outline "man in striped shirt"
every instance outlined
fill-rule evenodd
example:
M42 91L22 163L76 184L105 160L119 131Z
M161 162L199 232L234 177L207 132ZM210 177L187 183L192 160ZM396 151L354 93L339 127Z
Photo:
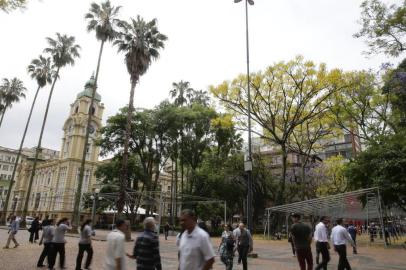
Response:
M137 261L137 270L162 270L159 248L159 240L157 235L155 232L155 226L156 222L153 217L147 217L144 221L144 230L137 238L134 246L133 255L126 254L127 256Z

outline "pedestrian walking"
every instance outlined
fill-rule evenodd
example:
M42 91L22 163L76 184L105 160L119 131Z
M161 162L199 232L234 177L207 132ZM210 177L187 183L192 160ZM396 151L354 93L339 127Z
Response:
M162 269L160 253L159 248L159 240L158 236L155 231L156 227L156 220L152 217L148 217L144 219L144 230L137 238L134 247L132 255L128 254L127 255L129 258L136 259L137 266L137 270L160 270Z
M115 224L115 229L107 235L107 250L105 260L105 268L108 270L126 270L126 265L125 256L126 258L125 249L125 236L124 234L128 227L124 220L118 219Z
M16 248L20 245L19 244L15 237L18 232L19 228L19 221L14 214L10 219L10 224L9 226L10 228L8 232L9 235L5 246L2 248L7 249L8 249L11 241L13 241L15 246L13 247Z
M235 241L233 233L230 229L230 225L225 224L224 226L224 230L222 233L221 238L221 242L218 249L221 261L225 264L226 268L226 270L231 270L233 267L234 250L235 246Z
M32 222L30 227L28 231L30 232L29 242L32 243L36 243L36 242L39 238L39 232L41 225L38 217L35 217L35 218Z
M342 225L343 221L340 217L339 219L336 220L337 225L332 229L331 238L331 240L334 246L334 250L339 254L338 270L351 270L351 267L348 261L346 251L346 242L350 242L353 247L354 245L353 241L350 235L347 231Z
M52 247L52 242L54 235L55 228L54 227L54 223L53 219L47 219L42 222L42 235L38 245L40 245L44 244L44 247L42 252L37 263L37 267L45 267L44 261L46 257L47 259L48 257L48 266L49 264L49 258Z
M167 240L169 234L170 226L168 222L167 222L164 227L165 240Z
M300 221L300 214L294 213L291 217L293 224L291 229L292 241L294 244L299 265L301 270L313 270L313 260L311 248L312 236L312 232L311 227L305 224ZM306 267L307 264L307 269Z
M202 229L197 225L197 219L194 211L188 209L184 209L181 213L179 220L183 230L184 230L180 238L179 245L179 270L206 270L211 269L214 262L215 254L208 233Z
M235 231L235 235L237 235L236 239L237 247L239 255L237 263L239 264L242 262L243 266L243 270L247 270L248 268L247 258L249 253L252 252L253 248L253 242L252 237L250 233L245 227L244 223L240 223L238 229L234 230Z
M81 270L82 261L85 251L87 254L87 256L84 269L89 269L90 265L92 261L93 253L92 245L92 241L91 237L95 235L95 234L90 225L93 221L91 219L87 219L81 226L80 230L80 237L78 245L79 249L76 261L76 270Z
M51 251L49 256L48 257L49 269L54 269L54 266L56 262L56 258L58 253L59 253L59 264L61 269L65 269L65 242L66 244L65 235L66 231L67 231L73 228L70 227L70 223L68 219L69 218L63 218L59 220L55 229L53 238L51 246Z
M330 261L330 255L329 251L330 247L328 240L328 231L327 227L329 223L329 219L324 216L320 218L320 221L316 226L314 234L314 239L316 242L316 261L317 265L315 269L318 270L320 269L327 270L327 266L329 261ZM319 262L319 257L320 253L322 258L321 262Z
M356 228L351 222L347 230L351 237L354 243L353 250L353 254L357 254L357 248L356 244L357 230Z

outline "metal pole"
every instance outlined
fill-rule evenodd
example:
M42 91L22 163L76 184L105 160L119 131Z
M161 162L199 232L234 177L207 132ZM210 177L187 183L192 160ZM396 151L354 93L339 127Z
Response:
M378 207L377 211L378 210L381 227L382 233L384 240L384 244L386 248L387 246L387 244L385 236L385 232L384 228L382 212L381 199L379 188L377 189L378 193L377 191L378 197Z
M248 16L248 0L245 1L246 21L246 47L247 69L247 81L248 103L248 157L248 161L252 162L251 136L251 108L250 85L250 80L249 57L249 26L248 21L249 23ZM248 193L247 216L247 222L248 228L253 234L253 227L252 220L253 216L252 207L252 170L248 170Z
M95 224L95 219L96 205L97 195L95 192L93 198L92 211L91 216L93 227Z
M162 190L160 193L159 205L158 214L159 214L158 218L157 231L158 235L160 234L160 230L162 217L162 206L163 202L162 197Z
M227 224L227 205L225 200L224 203L224 224Z

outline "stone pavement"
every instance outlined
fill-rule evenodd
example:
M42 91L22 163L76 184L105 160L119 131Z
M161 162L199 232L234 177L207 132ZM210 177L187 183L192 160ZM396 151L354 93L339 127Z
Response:
M385 249L379 246L360 246L358 255L349 254L349 260L354 270L406 270L406 249ZM292 257L289 243L286 241L270 241L259 239L255 241L255 251L259 257L254 259L249 258L249 270L295 270L299 269L296 258ZM25 230L20 230L17 235L17 239L21 245L15 249L11 248L7 250L0 249L0 270L24 270L37 269L35 266L39 255L42 250L42 246L28 243L29 233ZM166 241L161 236L160 244L163 269L173 270L177 270L177 252L175 244L175 237L171 237ZM98 241L93 241L94 255L94 259L92 265L92 270L102 270L106 244L104 241L108 231L96 231L96 238ZM67 239L66 249L67 269L74 269L77 250L78 237L68 236ZM4 246L7 236L7 230L0 229L0 247ZM336 269L338 256L332 252L332 260L329 269ZM127 259L127 269L136 269L135 264L133 260ZM217 256L214 269L225 269ZM133 242L126 243L126 251L132 253ZM212 241L216 251L220 239L215 237ZM242 270L242 265L236 265L236 258L234 270ZM136 233L132 233L132 237L136 238Z

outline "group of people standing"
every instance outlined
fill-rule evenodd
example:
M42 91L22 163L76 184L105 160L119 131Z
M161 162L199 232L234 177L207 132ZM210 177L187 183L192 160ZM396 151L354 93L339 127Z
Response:
M126 258L135 259L138 270L161 270L162 268L159 246L159 240L155 228L156 221L153 217L149 217L144 220L144 231L137 237L132 254L126 253L124 244L125 240L124 232L128 229L127 225L124 221L120 219L116 221L116 229L107 235L107 250L105 260L105 268L109 270L126 270ZM198 225L196 215L193 210L186 209L181 212L179 221L183 231L176 236L176 243L178 250L179 270L207 270L212 268L215 259L215 253L208 233ZM219 249L221 259L226 266L226 270L231 270L233 266L232 263L235 251L238 250L239 256L238 263L242 262L244 270L247 270L247 255L252 249L252 238L249 232L242 223L232 232L229 225L225 225L221 243Z
M299 264L301 270L313 269L313 257L311 249L312 237L312 230L309 225L305 224L300 221L300 215L294 212L291 216L293 224L291 228L292 241L294 246ZM347 242L353 246L353 252L356 253L355 236L354 239L343 225L343 219L340 218L336 220L336 224L331 231L330 239L335 251L339 254L338 270L352 270L347 258L346 245ZM318 224L316 225L314 233L314 239L316 243L316 270L321 270L319 269L327 270L327 266L330 259L330 246L328 234L328 226L330 222L329 218L323 216Z

